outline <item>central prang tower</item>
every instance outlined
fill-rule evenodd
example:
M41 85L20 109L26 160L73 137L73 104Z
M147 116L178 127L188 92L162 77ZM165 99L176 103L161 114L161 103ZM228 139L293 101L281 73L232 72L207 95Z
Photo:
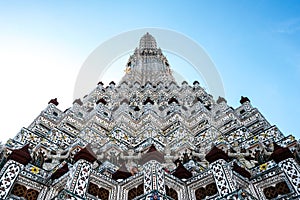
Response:
M123 78L121 82L133 83L137 82L141 85L145 85L147 82L153 85L157 85L157 83L161 82L167 84L175 80L171 73L170 67L168 61L162 52L160 48L158 48L155 40L153 36L148 33L146 33L140 40L139 48L135 49L134 53L129 59L125 70L126 74Z
M141 38L139 46L130 57L125 67L125 74L119 84L112 82L106 86L100 81L95 89L81 99L76 99L71 107L63 111L57 109L58 103L56 98L49 101L48 105L27 128L22 128L18 134L1 147L0 168L0 199L55 200L63 199L114 200L181 200L220 199L248 200L274 199L299 199L300 189L299 144L292 135L284 136L276 126L272 126L257 109L253 107L247 97L241 97L240 106L236 108L228 106L226 100L220 96L216 102L196 81L191 86L186 82L179 84L174 79L168 62L152 35L147 33Z

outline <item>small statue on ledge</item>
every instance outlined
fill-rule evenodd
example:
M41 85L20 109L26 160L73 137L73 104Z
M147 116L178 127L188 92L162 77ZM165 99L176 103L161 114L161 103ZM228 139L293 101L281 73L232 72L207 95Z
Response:
M133 149L129 149L128 152L128 156L125 156L122 151L120 154L120 158L124 160L127 160L126 166L132 174L133 175L137 173L138 173L138 172L137 168L138 170L137 163L133 161L136 160L142 159L141 158L141 152L140 152L136 155L134 157L134 151Z
M247 160L246 157L249 158L250 156L249 150L245 150L247 151L243 152L237 141L235 141L230 151L229 151L227 156L236 158L239 162L247 168L249 169L255 167L255 164L258 162L253 159Z
M262 164L270 160L270 157L274 150L274 145L272 141L268 146L267 148L264 143L261 141L259 141L259 145L260 149L261 150L257 151L255 156L258 163L258 164Z
M164 151L165 155L164 156L165 162L164 167L168 169L174 169L176 166L173 161L177 159L176 158L180 157L178 156L180 155L176 154L173 156L171 155L171 151L170 146L166 140L166 143Z
M209 163L205 158L206 155L205 148L204 148L201 146L198 150L198 152L194 151L196 150L192 151L192 155L200 159L199 163L204 167L208 167Z
M56 152L56 154L52 154L52 152L47 152L45 159L46 162L43 164L43 168L47 170L53 169L53 168L59 164L64 160L68 158L70 154L70 150L69 149L67 150L58 149ZM51 160L51 162L50 163L46 161Z

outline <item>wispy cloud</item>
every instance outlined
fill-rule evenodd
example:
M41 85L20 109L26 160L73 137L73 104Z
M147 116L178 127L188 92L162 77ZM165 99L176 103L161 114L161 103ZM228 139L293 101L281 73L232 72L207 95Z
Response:
M293 34L299 31L300 31L300 18L294 18L290 19L286 21L282 22L278 24L274 31L275 32L283 34Z

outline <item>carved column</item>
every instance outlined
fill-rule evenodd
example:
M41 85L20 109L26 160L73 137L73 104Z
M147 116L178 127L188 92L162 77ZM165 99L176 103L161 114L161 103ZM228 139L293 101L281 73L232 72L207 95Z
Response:
M230 160L229 159L228 155L223 151L215 146L214 146L206 156L205 155L206 160L210 163L209 168L212 170L213 174L219 194L220 196L224 197L228 195L236 190L236 182L233 178L232 170L226 161Z
M232 171L230 168L228 164L225 160L221 159L218 160L210 164L210 169L212 170L214 178L215 178L216 184L219 194L223 197L233 192L237 189L235 179L234 181Z
M0 199L6 199L7 195L8 197L9 192L13 186L18 176L24 167L25 166L13 160L9 160L4 166L1 170L0 175Z
M85 160L79 159L81 160L77 161L73 167L70 172L70 178L67 183L65 187L65 189L75 195L80 197L84 199L86 198L86 194L88 187L89 178L92 168L92 164L89 162Z
M154 160L151 160L144 165L144 193L147 194L149 193L149 195L147 195L147 200L153 197L154 193L157 192L157 195L161 196L162 195L166 195L165 189L164 176L164 171L160 163Z

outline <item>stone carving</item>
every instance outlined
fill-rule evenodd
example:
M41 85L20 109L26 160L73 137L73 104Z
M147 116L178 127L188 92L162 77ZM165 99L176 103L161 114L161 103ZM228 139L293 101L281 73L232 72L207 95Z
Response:
M172 155L171 156L171 151L170 146L167 141L165 141L166 143L164 151L165 155L164 156L165 161L164 165L165 169L171 170L175 168L177 166L174 163L174 162L179 156L178 154Z
M242 152L242 150L238 143L238 142L235 141L232 147L232 150L228 152L228 156L236 158L239 162L249 169L255 167L255 164L258 162L253 159L250 160L250 161L245 158L250 156L249 150L247 150L244 152Z
M257 151L255 156L258 163L258 164L262 164L270 160L270 157L273 152L274 148L274 146L272 142L270 143L268 147L266 147L266 146L263 142L259 141L259 148L261 148Z
M200 159L200 162L199 163L204 167L208 167L208 163L209 164L207 160L205 159L206 153L206 152L205 148L201 146L198 150L198 152L194 151L196 150L192 151L192 155L195 156Z
M48 170L52 169L58 165L64 160L68 158L70 154L70 150L66 150L58 149L54 155L51 151L48 151L46 155L45 161L50 160L52 161L49 163L45 162L43 165L43 168L47 170Z
M138 173L137 159L138 160L142 159L141 158L141 154L142 155L140 152L136 155L133 154L135 153L133 149L129 149L128 152L128 156L125 156L122 151L121 155L120 153L120 158L126 160L127 160L126 166L133 175L137 173Z

